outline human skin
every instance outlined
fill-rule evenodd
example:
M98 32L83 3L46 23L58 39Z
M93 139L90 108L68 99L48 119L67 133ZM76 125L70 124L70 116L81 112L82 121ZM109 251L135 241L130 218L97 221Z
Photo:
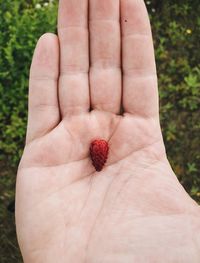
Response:
M147 12L143 0L60 0L58 16L58 36L51 34L44 34L38 42L34 55L30 72L29 105L29 114L25 149L18 169L16 191L16 223L18 240L24 261L28 263L49 263L53 262L86 263L144 263L179 263L200 263L200 208L187 194L177 179L167 159L159 122L157 79L151 31ZM96 172L90 159L89 150L91 141L97 138L108 140L110 149L107 163L101 172Z

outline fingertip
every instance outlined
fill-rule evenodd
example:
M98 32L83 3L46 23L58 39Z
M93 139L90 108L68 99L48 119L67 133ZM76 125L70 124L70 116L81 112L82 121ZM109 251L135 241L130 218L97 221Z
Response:
M53 45L57 44L58 40L58 36L57 35L53 33L47 32L48 33L44 33L43 36L42 34L37 43L37 45L42 45L43 43L45 44L49 43L49 45Z
M122 35L125 36L135 33L140 34L146 34L151 35L151 29L148 14L145 3L143 0L121 0L121 19L122 31Z
M39 39L36 46L33 57L30 74L31 77L38 77L57 78L58 74L59 62L59 46L58 39L57 35L56 35L52 33L44 33Z

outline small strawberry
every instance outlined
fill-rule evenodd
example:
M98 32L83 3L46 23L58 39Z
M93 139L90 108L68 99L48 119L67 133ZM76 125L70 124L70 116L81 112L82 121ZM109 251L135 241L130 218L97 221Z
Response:
M102 170L103 167L107 160L109 148L107 141L106 141L102 139L97 139L93 141L92 142L90 146L90 154L92 161L93 165L98 172Z

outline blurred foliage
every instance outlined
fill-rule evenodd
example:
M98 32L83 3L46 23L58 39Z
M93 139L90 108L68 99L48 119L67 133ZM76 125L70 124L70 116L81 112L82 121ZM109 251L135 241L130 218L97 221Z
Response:
M151 20L155 45L155 49L159 84L160 106L160 112L161 124L167 152L168 158L178 178L189 194L195 199L200 202L200 51L200 8L199 1L146 1L149 11Z
M171 0L153 1L146 1L152 25L155 45L159 85L161 123L169 160L181 183L192 197L200 202L200 117L200 37L200 9L199 0L193 1L185 0L179 1ZM14 1L0 0L0 117L0 165L1 169L0 178L0 202L4 204L0 209L0 229L1 233L0 262L22 262L17 248L15 234L14 219L7 210L6 206L14 196L15 176L16 168L23 150L27 117L28 74L33 52L37 39L45 32L54 32L56 28L56 20L57 4L52 0L48 2L32 0L20 0Z
M25 130L27 119L27 98L28 76L32 55L37 39L45 32L55 32L56 16L56 6L52 4L48 3L48 6L39 3L35 1L27 1L21 0L12 2L0 0L0 55L0 63L1 67L0 76L0 148L0 160L6 161L9 165L16 166L22 153L25 135Z
M31 62L32 56L37 40L44 32L55 32L57 5L52 1L47 2L43 1L18 0L16 1L0 0L0 166L1 170L0 175L0 200L1 204L0 209L0 263L18 262L22 262L16 239L14 220L14 215L7 210L7 206L14 198L15 181L16 173L16 168L23 150L27 120L27 107L28 81L29 69Z

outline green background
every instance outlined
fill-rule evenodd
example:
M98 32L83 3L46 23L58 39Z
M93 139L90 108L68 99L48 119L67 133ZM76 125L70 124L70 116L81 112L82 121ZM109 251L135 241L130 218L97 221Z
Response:
M189 194L196 200L200 202L200 116L200 8L199 1L168 1L153 1L146 1L150 16L153 32L159 82L160 112L161 124L169 160L178 178ZM27 117L27 107L28 73L35 44L40 35L46 32L55 32L56 24L57 1L48 2L42 1L30 1L20 0L16 1L0 0L0 263L17 262L22 262L16 240L14 220L14 215L6 208L14 198L16 171L19 160L23 150Z

